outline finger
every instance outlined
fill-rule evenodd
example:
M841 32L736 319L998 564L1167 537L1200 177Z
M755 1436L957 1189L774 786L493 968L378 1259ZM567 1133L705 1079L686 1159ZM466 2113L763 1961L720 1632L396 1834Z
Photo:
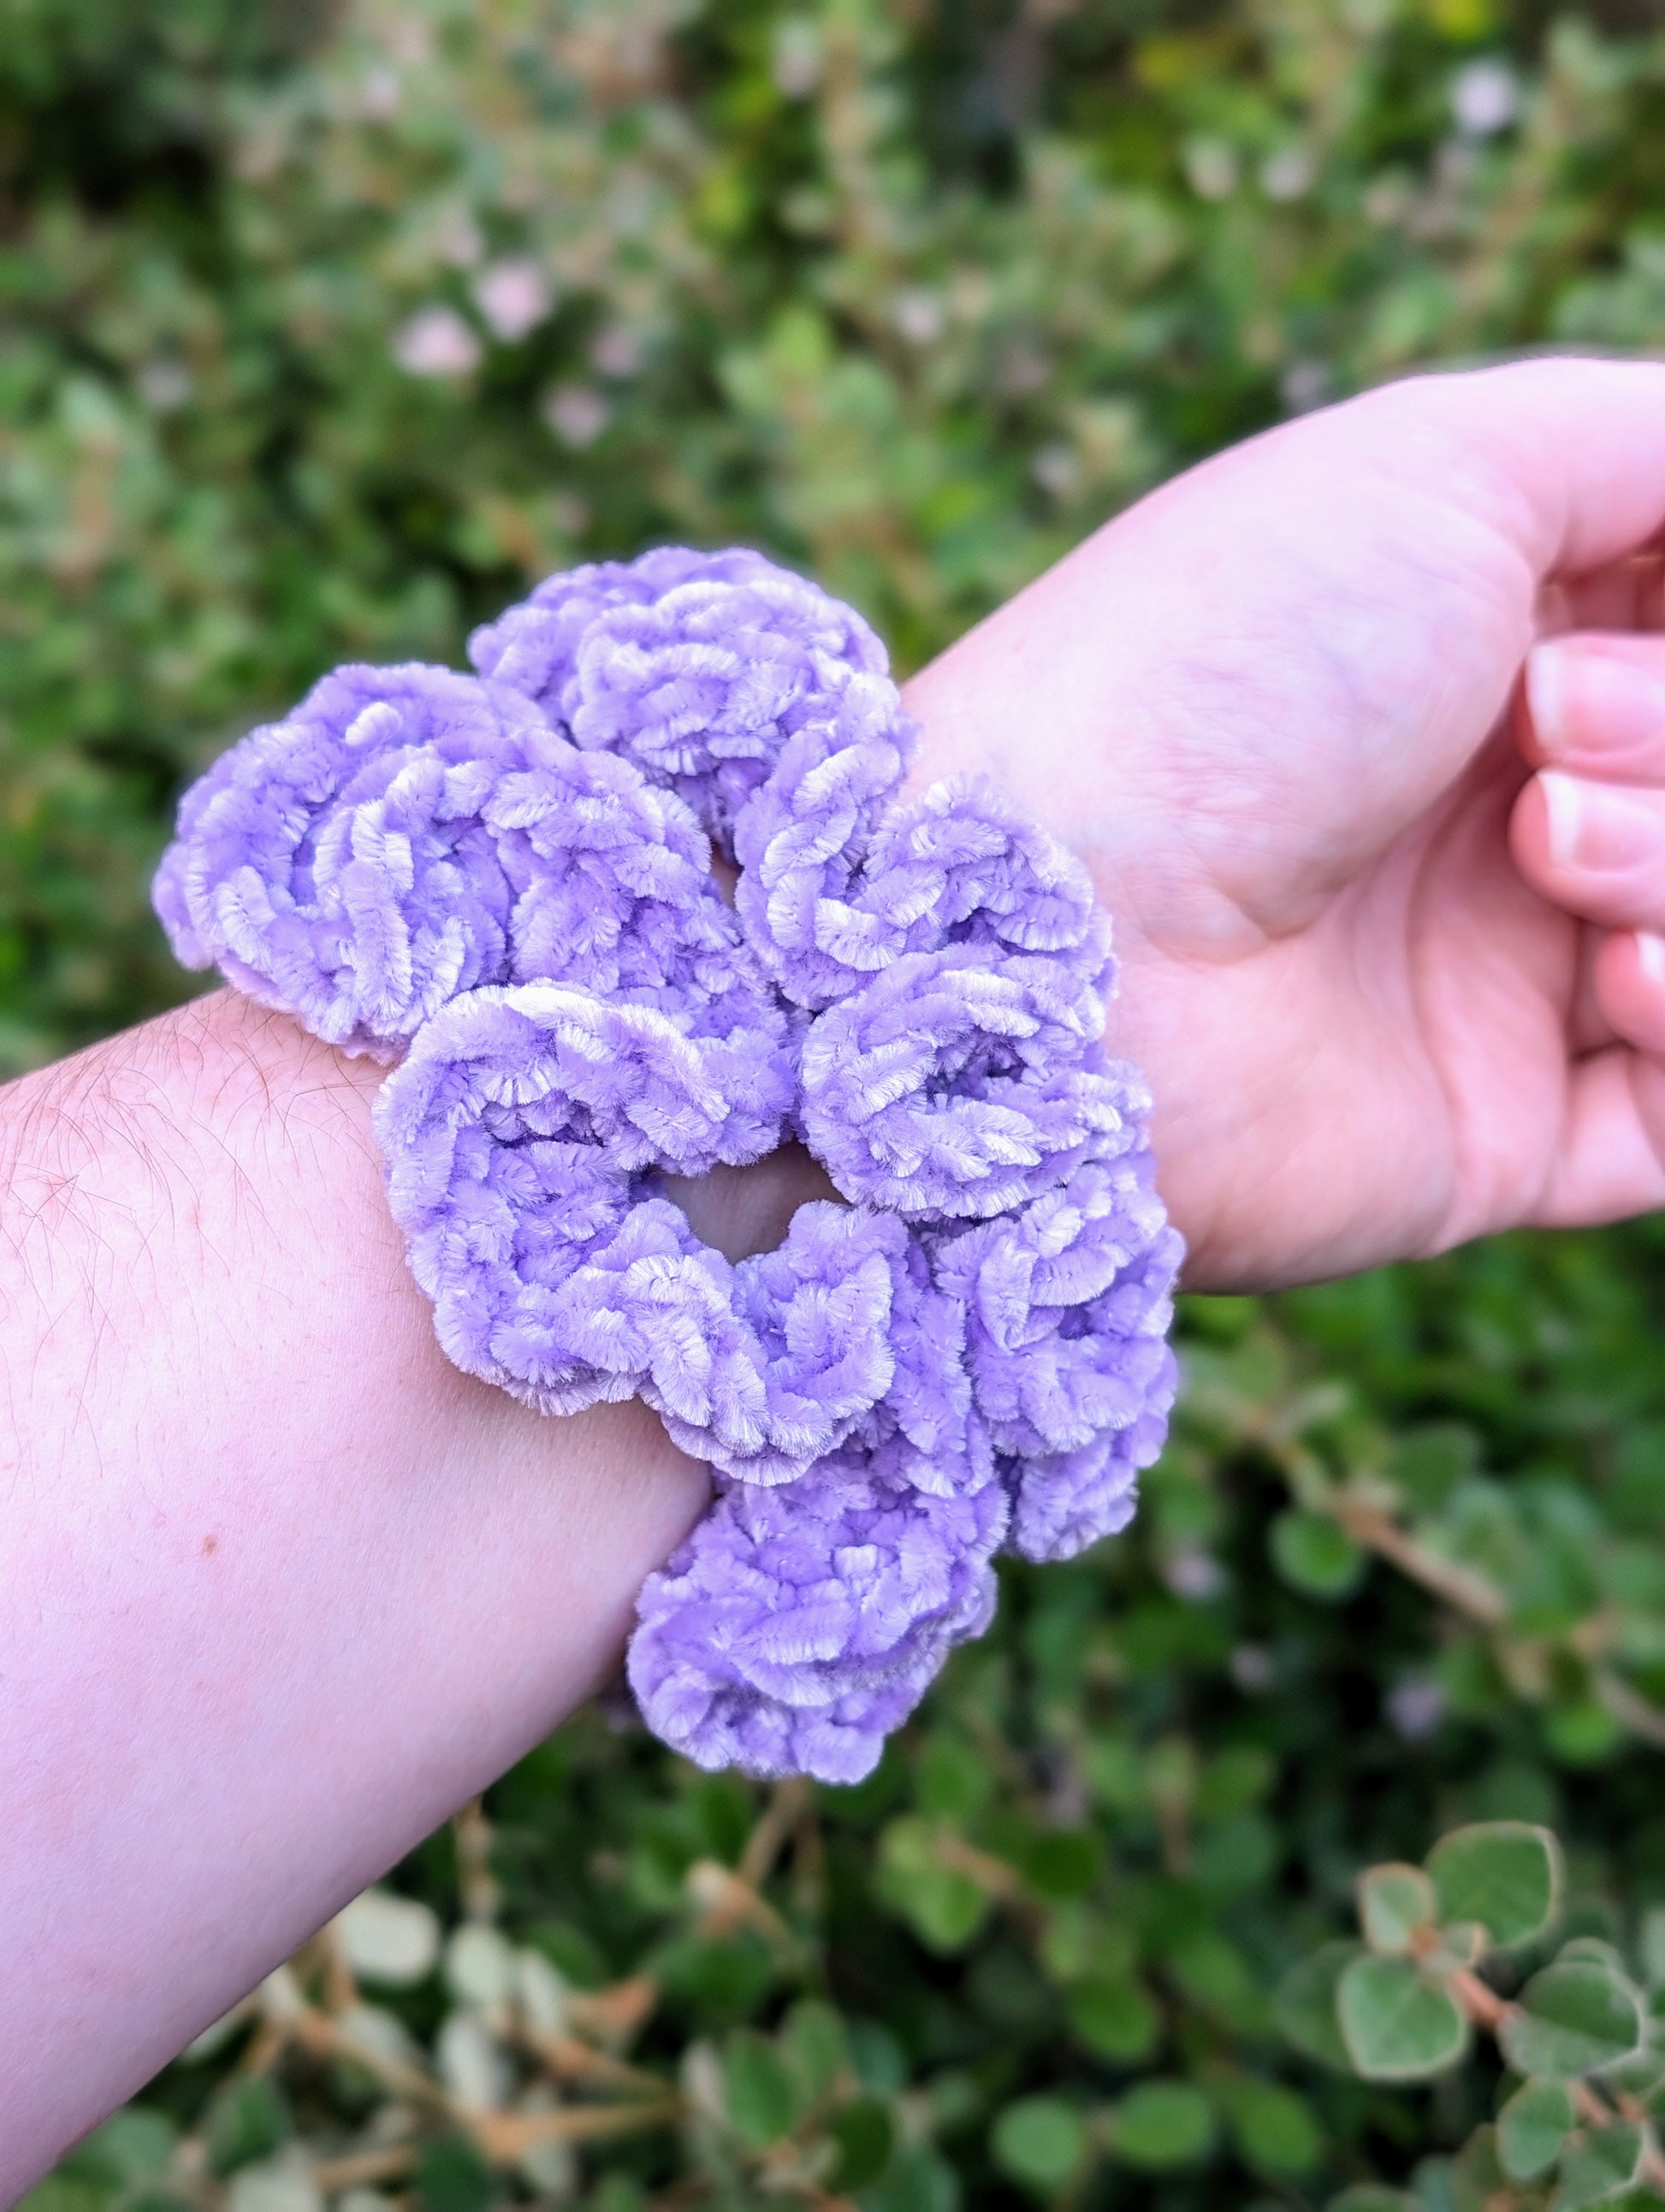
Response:
M1633 785L1665 784L1665 638L1581 634L1540 643L1528 657L1518 733L1526 758L1575 775Z
M1516 864L1529 884L1564 910L1608 928L1665 932L1665 789L1605 783L1547 769L1529 779L1515 804L1509 830Z
M1602 1018L1615 1037L1644 1053L1665 1060L1665 936L1631 931L1613 932L1602 939L1593 963L1594 994Z
M1569 1227L1621 1219L1665 1206L1665 1060L1619 1044L1574 1064L1563 1129L1552 1173L1532 1216L1534 1226Z
M1351 404L1403 424L1408 453L1419 459L1430 453L1430 431L1440 422L1449 441L1449 459L1469 514L1515 544L1537 579L1580 577L1653 550L1665 527L1665 363L1554 358L1421 379L1382 388Z

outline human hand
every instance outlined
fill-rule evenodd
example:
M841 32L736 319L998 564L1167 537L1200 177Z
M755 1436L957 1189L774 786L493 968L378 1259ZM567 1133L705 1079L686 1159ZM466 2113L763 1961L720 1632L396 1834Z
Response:
M1664 932L1665 722L1619 694L1617 667L1665 674L1665 648L1626 633L1662 626L1662 562L1647 550L1665 525L1665 366L1565 360L1407 381L1278 429L1188 472L1110 524L913 681L908 702L926 726L918 775L987 769L1085 855L1115 921L1123 979L1111 1037L1151 1078L1160 1186L1190 1245L1193 1287L1263 1287L1424 1255L1507 1226L1602 1222L1665 1202L1665 942L1634 932ZM1632 838L1619 860L1618 802Z

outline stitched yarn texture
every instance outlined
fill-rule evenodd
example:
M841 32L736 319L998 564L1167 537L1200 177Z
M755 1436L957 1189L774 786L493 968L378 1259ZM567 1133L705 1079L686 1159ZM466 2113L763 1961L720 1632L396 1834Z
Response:
M641 1596L629 1678L649 1727L702 1765L849 1782L867 1774L951 1650L988 1623L997 1552L1058 1559L1124 1526L1164 1437L1176 1376L1167 1337L1181 1245L1153 1189L1144 1083L1103 1048L1110 935L1081 864L988 784L955 781L898 802L914 737L878 641L854 611L754 552L665 550L554 577L470 641L475 675L422 665L334 671L284 720L250 733L186 792L155 900L180 960L207 966L331 1043L393 1063L374 1109L392 1206L449 1358L546 1413L639 1394L714 1477L711 1510ZM789 1139L808 1146L842 1199L800 1205L777 1249L732 1262L697 1238L663 1179L760 1159Z

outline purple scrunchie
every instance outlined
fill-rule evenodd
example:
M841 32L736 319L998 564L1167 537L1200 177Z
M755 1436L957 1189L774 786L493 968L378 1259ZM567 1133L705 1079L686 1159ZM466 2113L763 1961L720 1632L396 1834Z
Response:
M428 666L337 669L283 720L252 732L186 793L155 898L175 950L345 1048L396 1062L374 1108L391 1200L445 1352L459 1366L551 1413L637 1394L716 1475L711 1510L641 1594L629 1675L649 1726L703 1765L859 1780L954 1647L987 1625L997 1552L1065 1559L1131 1518L1138 1474L1161 1449L1176 1376L1166 1339L1181 1245L1153 1189L1143 1082L1102 1047L1109 932L1080 863L987 785L951 781L898 803L914 737L876 636L854 611L754 552L665 550L554 577L470 641L476 676ZM732 1263L696 1238L663 1178L757 1160L789 1139L807 1144L846 1202L802 1205L779 1249Z

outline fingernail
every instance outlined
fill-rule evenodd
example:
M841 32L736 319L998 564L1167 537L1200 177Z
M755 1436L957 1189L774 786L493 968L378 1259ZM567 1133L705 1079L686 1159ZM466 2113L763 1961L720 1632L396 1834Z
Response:
M1550 858L1558 866L1607 872L1657 858L1662 843L1662 816L1650 802L1617 787L1596 784L1556 771L1543 771L1538 778L1546 799Z
M1638 931L1636 934L1638 963L1645 979L1655 985L1665 985L1665 938L1654 933Z
M1535 647L1528 657L1526 678L1528 702L1535 735L1543 750L1553 757L1576 748L1586 751L1619 751L1665 732L1665 680L1628 659L1552 640Z

